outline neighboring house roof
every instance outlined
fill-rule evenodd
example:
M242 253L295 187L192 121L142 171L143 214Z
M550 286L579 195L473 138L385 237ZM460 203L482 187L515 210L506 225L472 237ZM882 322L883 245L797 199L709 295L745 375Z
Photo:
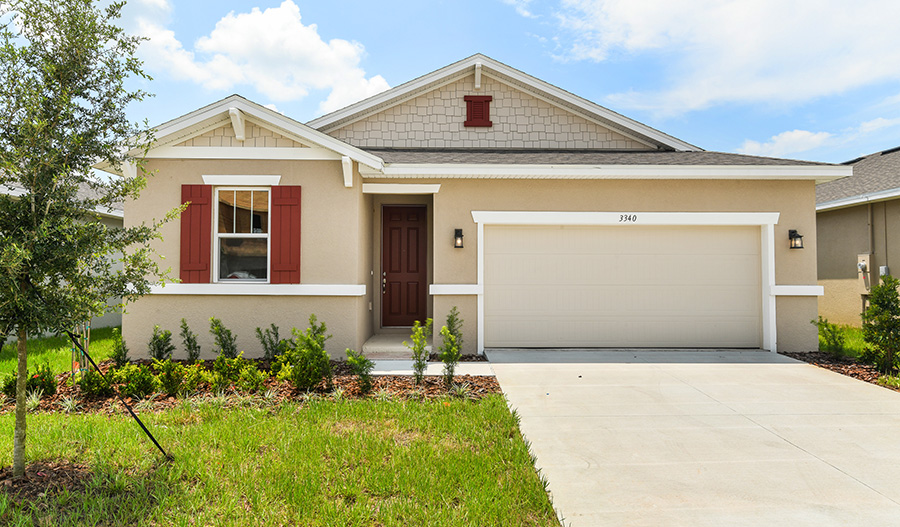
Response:
M327 133L374 114L474 73L478 79L482 74L495 78L520 90L550 102L575 114L583 115L627 136L635 137L648 144L664 150L697 151L702 149L603 107L481 54L477 54L366 99L308 122L309 126Z
M124 204L120 201L113 204L112 208L102 207L95 208L95 212L103 216L122 219L124 215ZM76 197L83 199L90 199L99 197L98 192L85 184L81 184ZM24 189L16 185L3 184L0 188L0 193L15 196L19 196L24 194Z
M853 168L853 177L840 179L816 186L817 211L822 211L851 206L867 202L878 201L900 197L900 146L848 161L842 164Z

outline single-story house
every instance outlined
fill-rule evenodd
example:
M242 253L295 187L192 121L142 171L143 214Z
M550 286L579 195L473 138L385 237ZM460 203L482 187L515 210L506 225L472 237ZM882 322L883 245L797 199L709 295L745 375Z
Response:
M816 284L815 183L851 174L846 166L706 151L480 54L465 59L305 124L235 95L158 126L147 164L155 173L140 198L125 204L125 225L141 224L187 202L179 223L166 224L156 248L177 277L130 306L124 318L124 337L136 351L149 340L154 324L177 332L182 316L203 339L204 355L212 349L208 317L219 317L250 356L259 352L255 327L305 328L310 313L328 325L333 355L384 334L408 335L413 321L434 318L438 328L454 305L464 320L465 354L490 348L744 348L803 351L817 349L814 319L822 288ZM806 236L804 250L792 250L789 232Z
M861 315L871 286L878 284L881 275L890 274L897 276L900 268L891 269L891 263L900 266L900 148L894 148L848 161L843 165L853 167L853 177L819 184L816 191L818 258L818 283L824 286L824 295L819 304L819 314L832 322L857 326L861 325Z

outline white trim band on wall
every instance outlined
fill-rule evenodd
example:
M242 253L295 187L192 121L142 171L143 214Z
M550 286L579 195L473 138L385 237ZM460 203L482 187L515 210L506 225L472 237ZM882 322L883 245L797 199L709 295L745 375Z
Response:
M434 295L478 295L483 293L483 286L478 284L432 284L429 288L429 294Z
M277 186L280 182L281 175L203 175L202 177L204 184L208 185L227 186Z
M193 284L173 283L162 286L151 286L151 294L160 295L232 295L267 296L366 296L366 284L285 284L244 283L226 284Z
M417 195L428 194L438 194L441 184L388 184L364 183L362 186L362 192L365 194L413 194Z
M814 285L775 285L771 287L771 296L824 296L824 286Z

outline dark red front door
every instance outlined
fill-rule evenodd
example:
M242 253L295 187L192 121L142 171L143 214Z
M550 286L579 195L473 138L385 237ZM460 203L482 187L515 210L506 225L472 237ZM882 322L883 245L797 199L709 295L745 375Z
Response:
M416 319L424 323L427 316L426 302L427 262L427 232L426 206L383 206L382 278L382 326L412 326Z

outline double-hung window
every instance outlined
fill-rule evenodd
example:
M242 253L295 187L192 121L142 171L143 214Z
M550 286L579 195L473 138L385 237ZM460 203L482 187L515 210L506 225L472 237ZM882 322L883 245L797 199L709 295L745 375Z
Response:
M265 188L217 188L216 193L216 220L214 256L216 282L246 281L269 282L270 226L270 190Z
M238 282L284 284L299 284L301 256L301 187L288 185L232 187L226 186L215 188L211 185L183 184L181 204L188 204L181 216L180 278L183 283L233 283Z

